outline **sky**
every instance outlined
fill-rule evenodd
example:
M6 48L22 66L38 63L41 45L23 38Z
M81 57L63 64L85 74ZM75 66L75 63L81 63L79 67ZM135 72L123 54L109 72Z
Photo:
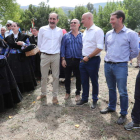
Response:
M112 1L114 0L54 0L49 0L49 3L48 3L50 6L51 7L59 7L61 6L74 7L77 5L85 5L89 2L94 4L95 3L107 2L108 1L108 2ZM46 2L47 5L47 1L48 0L16 0L19 5L24 6L31 5L29 4L37 5L41 2ZM119 1L123 1L121 0L119 0ZM115 0L114 1L118 1L116 0Z

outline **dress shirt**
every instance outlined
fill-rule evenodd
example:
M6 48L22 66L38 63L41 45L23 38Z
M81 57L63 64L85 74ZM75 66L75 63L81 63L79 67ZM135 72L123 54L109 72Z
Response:
M0 34L0 38L3 39L5 38Z
M83 56L87 56L91 54L96 48L101 49L103 49L104 45L104 33L102 29L98 27L94 24L87 30L87 29L84 31L82 41L83 39L83 45L82 54ZM100 53L96 55L97 56L101 55L100 54Z
M49 54L53 54L60 53L60 49L62 37L63 37L63 33L61 28L57 27L53 29L51 29L49 25L45 26L44 26L40 28L38 35L38 46L41 52L47 53Z
M5 32L5 38L13 33L13 31L11 30L9 30Z
M0 59L5 59L7 58L3 55L0 55Z
M139 53L140 51L140 36L139 38Z
M71 30L70 32L65 34L63 37L61 44L61 57L70 58L79 58L79 60L82 56L82 34L80 31L79 33L76 37L72 34Z
M116 33L114 29L108 32L107 33L105 39L105 48L106 52L107 52L105 57L105 61L118 62L126 62L136 57L138 54L139 41L138 34L134 31L130 29L129 29L124 26L120 32L118 33Z

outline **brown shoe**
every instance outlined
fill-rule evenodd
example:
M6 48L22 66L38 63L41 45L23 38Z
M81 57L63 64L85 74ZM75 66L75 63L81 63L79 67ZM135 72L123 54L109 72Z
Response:
M80 95L76 95L75 98L76 103L77 102L81 100L80 97Z
M66 92L65 97L64 99L67 100L70 96L71 95L67 93Z
M42 98L46 98L46 95L41 95L37 97L37 100L41 100Z
M54 105L59 104L57 97L53 97L52 102Z

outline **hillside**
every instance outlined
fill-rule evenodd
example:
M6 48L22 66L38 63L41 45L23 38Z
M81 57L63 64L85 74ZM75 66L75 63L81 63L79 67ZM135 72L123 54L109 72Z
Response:
M69 7L64 6L60 7L60 8L64 9L63 10L66 14L67 15L68 15L68 11L72 11L76 8L74 7ZM98 12L99 5L103 7L106 5L106 1L105 3L96 3L95 2L94 7ZM25 9L24 10L28 9L29 5L27 6L21 6L21 9ZM36 6L35 4L34 6ZM86 5L85 6L86 8Z

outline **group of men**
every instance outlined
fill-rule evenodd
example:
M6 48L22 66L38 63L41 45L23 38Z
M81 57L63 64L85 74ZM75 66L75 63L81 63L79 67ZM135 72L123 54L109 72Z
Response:
M99 90L98 77L98 73L100 66L100 53L104 47L104 34L103 30L95 25L93 21L93 15L89 12L82 14L81 22L86 29L83 34L79 31L80 23L79 19L72 19L70 23L70 29L71 31L63 35L62 29L56 26L59 20L58 14L54 13L49 13L49 25L41 27L38 33L38 28L33 28L33 36L29 38L31 43L37 44L40 50L41 56L34 56L40 58L37 65L41 65L41 75L39 72L37 77L41 78L41 94L36 98L39 100L47 96L47 80L50 66L52 70L53 82L53 96L52 100L53 104L58 104L58 100L57 96L59 91L59 79L60 61L65 71L65 83L66 93L64 99L66 100L70 98L71 88L71 75L73 71L76 77L76 86L75 97L76 105L80 106L88 103L90 79L91 79L92 89L92 103L91 108L95 109L97 105ZM127 79L128 73L128 61L136 57L139 52L138 48L139 44L138 34L130 29L129 29L124 25L125 15L122 11L119 10L111 14L110 21L113 29L106 33L105 41L105 45L106 55L104 61L105 63L104 68L106 80L109 91L109 103L107 108L100 111L101 114L107 114L105 113L115 112L116 108L117 97L116 86L117 86L120 96L120 107L121 109L120 114L121 114L117 121L118 124L123 124L126 122L126 118L128 107ZM134 128L140 128L140 85L140 71L136 79L135 92L135 103L131 115L133 121L124 126L126 130L130 130ZM8 30L9 31L5 32L5 28L1 28L1 38L11 33L10 26L10 22L6 25ZM82 96L80 99L81 86L82 84Z
M70 31L63 36L62 29L56 26L59 20L58 14L54 13L50 13L48 21L49 21L49 25L41 27L39 31L38 38L38 46L40 50L41 54L41 72L42 76L41 83L41 95L36 98L39 100L47 96L47 79L50 66L52 70L53 82L53 96L52 100L53 104L58 104L58 99L57 99L59 84L59 67L60 57L62 60L62 65L65 69L65 84L66 92L64 100L67 100L70 96L71 90L70 86L71 82L71 74L73 70L76 77L76 88L75 97L76 105L80 106L88 102L89 92L89 79L91 79L92 87L92 98L93 100L91 108L95 109L97 105L99 89L98 78L98 73L100 66L100 53L104 47L104 34L102 29L96 26L93 22L93 15L89 12L83 14L81 22L86 29L83 34L79 31L80 21L77 19L72 19L70 23ZM123 124L126 122L126 118L128 106L127 80L128 72L128 66L127 62L133 58L137 57L138 53L139 40L138 39L138 34L130 29L129 29L124 25L125 15L122 11L119 10L111 14L110 21L113 29L107 32L105 40L105 45L106 55L104 59L105 63L104 67L107 84L109 91L109 103L107 108L99 112L102 114L104 114L116 111L116 104L117 98L116 85L120 95L120 107L121 109L120 114L121 114L117 121L118 124ZM135 102L134 107L132 113L132 122L126 125L124 129L130 130L134 128L140 128L140 85L140 72L139 72L136 80L135 95ZM81 85L82 84L82 97L80 100Z
M1 28L1 32L0 37L2 39L6 38L7 36L12 34L13 33L11 29L11 26L13 22L12 20L8 20L6 24L6 28L4 27ZM7 32L6 30L7 27Z

